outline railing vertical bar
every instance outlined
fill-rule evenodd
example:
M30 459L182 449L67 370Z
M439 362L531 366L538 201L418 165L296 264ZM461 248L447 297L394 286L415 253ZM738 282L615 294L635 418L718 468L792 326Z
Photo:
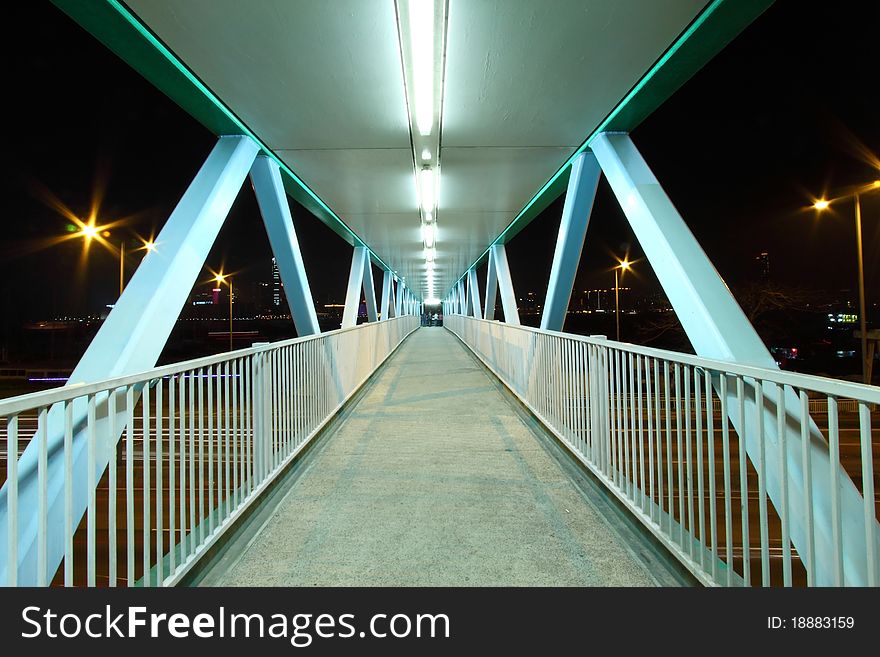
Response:
M18 435L19 417L17 414L7 418L7 540L7 586L17 586L18 580L18 513ZM72 471L68 468L67 473ZM71 479L68 475L66 479Z
M740 507L743 561L742 574L745 587L751 586L751 562L749 528L748 462L745 444L746 423L745 416L745 388L744 379L740 376L736 376L737 398L737 415L739 431L737 436L738 450L738 465L740 489Z
M669 361L664 360L663 366L664 376L664 406L665 418L667 473L666 481L667 483L667 510L669 522L668 533L671 538L673 535L673 523L675 511L674 506L674 491L673 468L672 445L672 422L671 401L670 366Z
M229 379L230 373L230 364L228 360L223 362L223 412L224 418L223 422L224 430L223 434L225 451L224 468L225 498L225 516L229 516L232 512L232 488L231 475L232 471L231 466L232 442L231 427L231 412L230 408L231 404Z
M685 434L686 450L685 454L687 479L688 517L688 530L689 536L688 549L688 553L693 559L694 555L694 545L696 534L694 527L693 479L692 474L693 470L691 420L692 420L691 407L691 369L688 365L684 367L685 374L684 378L685 394Z
M151 514L151 483L150 468L151 460L150 437L150 387L149 382L144 382L141 399L142 409L142 468L143 512L142 539L143 543L142 554L142 561L143 573L142 580L144 588L151 586L150 568Z
M164 463L163 434L163 379L159 377L156 381L155 410L156 460L155 474L156 488L156 537L155 541L156 575L156 586L162 586L164 581L164 515L163 511L164 499L163 489L164 485L163 476Z
M96 431L96 402L95 395L88 395L87 402L87 478L86 484L88 493L87 512L87 585L93 588L96 584L96 536L97 524L96 501L96 444L97 440Z
M625 481L623 477L623 450L621 417L622 409L622 388L620 358L620 352L612 351L609 360L609 368L613 374L614 379L609 384L612 394L609 395L609 417L611 425L610 432L613 442L612 449L615 453L615 464L614 479L618 490L625 490ZM595 348L598 353L598 347Z
M224 417L228 403L224 390L226 380L224 374L225 363L221 363L216 366L215 375L216 411L217 473L217 506L218 518L225 518L228 513L228 457L226 433L227 427Z
M789 478L787 452L787 435L784 386L777 384L776 389L777 442L778 450L780 493L779 511L781 522L781 537L783 561L783 584L787 587L791 587L792 573L790 529L789 508Z
M189 466L188 479L189 477L188 499L190 554L195 555L198 543L198 537L196 515L197 511L196 478L196 428L197 424L196 417L196 409L195 370L187 371L188 387L189 417L189 450L188 454Z
M626 487L626 495L632 500L635 494L634 476L635 468L633 461L635 457L633 452L631 460L629 431L631 426L630 416L631 402L633 393L632 368L632 353L621 353L622 370L623 379L622 383L623 431L622 439L624 444L624 472Z
M214 455L215 436L214 429L214 397L215 385L214 366L210 365L207 370L206 386L207 408L207 447L208 453L207 457L208 469L208 495L207 506L209 535L213 535L216 527L215 510L215 469L216 465Z
M254 458L255 436L253 416L253 384L251 375L252 371L251 364L252 357L243 359L242 364L244 372L243 383L245 394L244 408L246 425L246 466L247 488L248 497L251 495L256 485L254 471Z
M867 403L860 401L858 405L862 470L865 536L866 544L867 585L873 587L878 586L878 570L875 532L874 528L876 523L874 477L872 446L871 413Z
M73 399L64 401L64 434L63 438L64 460L64 548L65 552L64 561L64 587L73 587L74 563L74 537L73 514L73 484L72 477L68 474L73 472L72 444L73 426Z
M177 569L177 543L176 490L177 486L176 471L177 412L176 377L171 375L168 379L168 410L169 414L168 433L168 463L169 473L168 480L169 502L168 534L169 538L169 574L174 575Z
M804 503L803 510L807 535L804 564L806 570L807 586L814 586L815 580L815 531L813 513L813 486L811 456L811 428L808 393L802 388L799 392L800 410L800 427L802 466L804 481Z
M702 421L703 415L703 399L701 389L701 369L696 366L693 370L694 378L694 398L695 424L694 445L696 452L697 491L697 504L699 540L698 545L701 569L705 572L707 567L705 562L706 554L705 505L703 446L704 441ZM706 404L710 404L711 400L706 400ZM705 372L702 378L706 379Z
M48 407L43 407L39 409L37 438L38 442L38 485L39 493L38 497L37 566L37 586L47 586L49 582L48 563L48 431ZM12 458L12 454L7 454L7 458ZM70 477L70 472L65 475Z
M645 387L645 408L647 432L647 448L648 462L647 466L648 478L648 510L650 519L654 521L656 505L654 504L655 486L654 463L653 406L652 386L651 375L651 359L645 357L643 361L644 365Z
M243 359L237 358L235 363L237 378L239 422L240 458L239 464L240 478L239 484L240 488L240 493L239 504L243 504L247 497L246 482L246 473L247 469L246 456L247 451L245 446L247 438L246 432L247 426L246 406L243 367Z
M110 456L108 466L108 587L116 587L118 574L117 535L117 472L118 458L117 389L108 390L108 402L109 442Z
M187 431L186 422L187 418L186 407L187 400L186 391L186 376L183 372L178 375L178 404L179 426L179 498L178 502L179 518L179 531L180 563L181 567L186 561L188 555L187 544Z
M645 469L644 446L643 405L643 391L642 387L644 358L638 354L635 359L636 369L636 388L637 392L636 397L636 408L638 432L638 450L639 476L639 506L643 512L645 511L647 486L645 480L646 476Z
M199 368L196 375L198 388L197 396L198 416L198 512L199 544L204 543L206 522L205 509L205 402L204 385L205 381L203 368Z
M757 471L758 475L759 495L760 533L761 554L762 586L768 587L770 583L769 537L765 463L766 459L765 453L766 445L766 437L764 433L764 402L763 385L760 380L754 379L754 386L756 401L756 411L757 439L759 443Z
M576 362L575 366L576 376L576 396L577 400L576 404L576 438L577 450L582 456L584 453L584 442L586 435L586 428L585 424L586 414L585 400L586 372L583 352L584 352L585 345L581 343L575 343L575 356ZM511 356L508 352L507 356L508 364L508 368L514 368L514 364L510 362ZM517 371L517 381L521 380Z
M732 503L731 467L730 450L730 437L728 415L728 382L726 373L720 373L719 386L720 412L720 418L722 429L722 459L725 514L725 562L727 566L726 586L731 587L733 583L734 566L732 554L733 550L733 538L732 534L733 528Z
M126 390L126 451L125 455L126 465L126 567L127 574L126 587L134 587L135 579L135 523L134 500L134 408L135 404L134 391L134 385L129 385Z
M657 519L658 527L662 527L662 521L663 507L665 499L663 461L662 436L662 422L663 418L662 414L660 390L661 390L660 377L660 364L657 358L652 359L654 371L653 375L654 389L654 406L653 413L655 421L654 430L654 434L656 453L657 500Z
M711 559L713 580L718 582L718 530L717 521L715 449L714 414L713 407L714 403L712 393L712 380L711 373L707 370L704 375L706 411L706 427L707 461L708 479L710 540L709 555ZM721 419L723 423L726 418L722 413Z
M267 462L267 472L271 472L276 468L284 448L283 434L279 429L279 387L276 383L279 367L278 363L279 359L277 352L271 352L266 360L266 365L268 374L265 378L268 382L268 389L265 396L269 404L270 420L267 424L272 438L267 443L272 446L272 452Z
M679 543L682 549L685 549L684 539L685 517L684 486L683 463L682 455L683 447L681 403L681 368L679 364L675 362L674 367L675 403L676 433L676 441L677 483L678 499Z
M833 396L828 396L829 451L830 457L830 497L831 501L833 557L834 580L835 586L844 586L844 576L842 534L839 486L840 456L839 444L838 399Z

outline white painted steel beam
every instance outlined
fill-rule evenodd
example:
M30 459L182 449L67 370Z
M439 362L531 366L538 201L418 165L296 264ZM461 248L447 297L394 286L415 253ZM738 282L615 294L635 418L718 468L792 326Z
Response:
M573 161L552 265L540 328L544 330L562 331L578 266L601 171L594 155L588 151L581 154Z
M368 253L364 261L363 280L363 286L366 305L367 321L374 322L378 321L378 316L374 280L372 266Z
M154 250L147 254L71 375L68 386L142 372L154 366L201 271L211 248L259 150L255 142L244 135L220 138L156 238ZM84 428L88 410L84 399L73 405L72 492L71 504L74 523L78 524L86 510L89 496L106 470L114 446L125 424L124 398L117 399L116 432L111 436L107 404L108 394L96 397L96 435L93 470L88 467L87 435ZM49 572L54 573L64 554L65 472L63 443L64 409L57 403L48 412L47 510L47 551L45 558ZM19 461L18 509L28 509L19 528L18 555L18 585L35 585L39 583L37 544L38 514L29 510L37 509L38 491L38 441L32 439ZM0 585L5 581L7 558L7 501L5 484L0 494ZM90 471L95 474L94 481L89 480Z
M495 320L495 308L497 296L497 289L498 287L493 254L490 247L490 252L487 257L487 278L484 305L484 314L483 318L487 320Z
M634 232L695 350L699 356L778 370L774 360L628 135L604 133L593 140L591 146ZM833 517L840 512L845 542L843 547L844 579L846 586L867 584L866 534L872 534L880 546L880 528L874 520L871 531L867 531L862 496L841 466L832 474L827 444L819 430L811 420L810 444L813 516L816 529L815 548L817 563L829 565L835 562ZM745 433L747 453L755 464L763 453L767 475L766 487L771 500L779 506L783 493L780 477L781 465L775 391L768 387L764 392L762 409L756 408L754 388L747 408ZM792 510L804 507L805 489L800 431L800 403L794 390L786 386L784 398L786 419L785 442L785 465L789 476L788 499ZM791 513L791 540L801 554L807 554L809 538L804 513ZM832 567L817 570L817 585L833 585ZM762 417L768 444L761 445L755 430L759 413ZM839 479L838 509L827 494L835 477ZM741 436L743 428L734 413L731 420Z
M491 247L490 252L490 257L494 262L496 276L500 293L504 317L504 321L509 324L520 324L516 297L512 282L508 260L506 254L506 249L504 245L496 244Z
M395 298L395 316L401 316L402 312L405 288L404 284L402 280L398 279L396 283Z
M393 275L391 271L385 270L383 274L381 305L380 311L382 320L389 319L389 312L393 312Z
M285 294L299 337L321 333L309 284L291 215L278 164L268 156L259 155L252 166L250 174L257 200L284 287Z
M476 318L482 318L482 311L480 303L480 294L476 270L472 268L468 272L468 283L469 299L470 305L467 313Z
M368 262L369 258L366 247L354 247L349 277L347 287L346 297L341 328L348 328L356 325L361 294L363 286L364 272L365 262Z

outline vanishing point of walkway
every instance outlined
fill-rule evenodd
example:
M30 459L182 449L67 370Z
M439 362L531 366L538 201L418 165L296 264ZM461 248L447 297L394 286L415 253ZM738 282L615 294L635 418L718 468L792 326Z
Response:
M444 585L587 586L652 585L656 583L644 565L576 485L487 372L452 334L441 328L422 328L410 336L373 379L336 429L322 441L260 529L233 555L224 558L224 572L208 576L202 583L227 586Z

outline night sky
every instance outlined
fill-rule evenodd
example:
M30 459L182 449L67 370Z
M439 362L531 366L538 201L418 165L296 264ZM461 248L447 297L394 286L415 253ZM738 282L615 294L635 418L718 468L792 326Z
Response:
M877 36L880 25L880 2L812 3L780 0L632 133L632 137L724 279L732 285L758 278L754 257L764 249L771 254L771 279L781 284L834 291L855 288L855 242L851 204L843 202L821 220L805 209L816 196L880 178L880 171L864 153L880 153L880 88L877 84ZM78 239L49 246L70 222L47 202L53 195L76 215L85 216L98 193L102 218L129 218L129 228L116 231L111 238L155 235L215 143L216 138L52 5L43 1L20 4L18 24L7 26L22 36L3 40L7 96L5 221L0 246L0 285L4 334L28 320L97 312L118 294L117 256L94 246L84 267ZM212 252L207 266L239 272L241 282L266 278L270 252L251 188L245 184ZM577 282L579 288L611 286L613 255L642 255L605 180L601 181ZM312 289L318 302L343 300L351 247L290 200ZM563 199L558 200L507 246L517 293L532 291L544 296ZM880 296L880 192L862 201L868 302ZM646 261L637 264L638 280L627 281L647 293L658 287Z

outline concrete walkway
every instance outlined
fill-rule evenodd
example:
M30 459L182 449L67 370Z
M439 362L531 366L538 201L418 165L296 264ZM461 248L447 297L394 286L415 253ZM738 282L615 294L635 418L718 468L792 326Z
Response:
M327 437L258 534L227 563L228 570L204 583L231 586L426 585L598 586L653 585L655 581L546 449L495 384L454 336L441 328L421 328L391 358L335 432Z

